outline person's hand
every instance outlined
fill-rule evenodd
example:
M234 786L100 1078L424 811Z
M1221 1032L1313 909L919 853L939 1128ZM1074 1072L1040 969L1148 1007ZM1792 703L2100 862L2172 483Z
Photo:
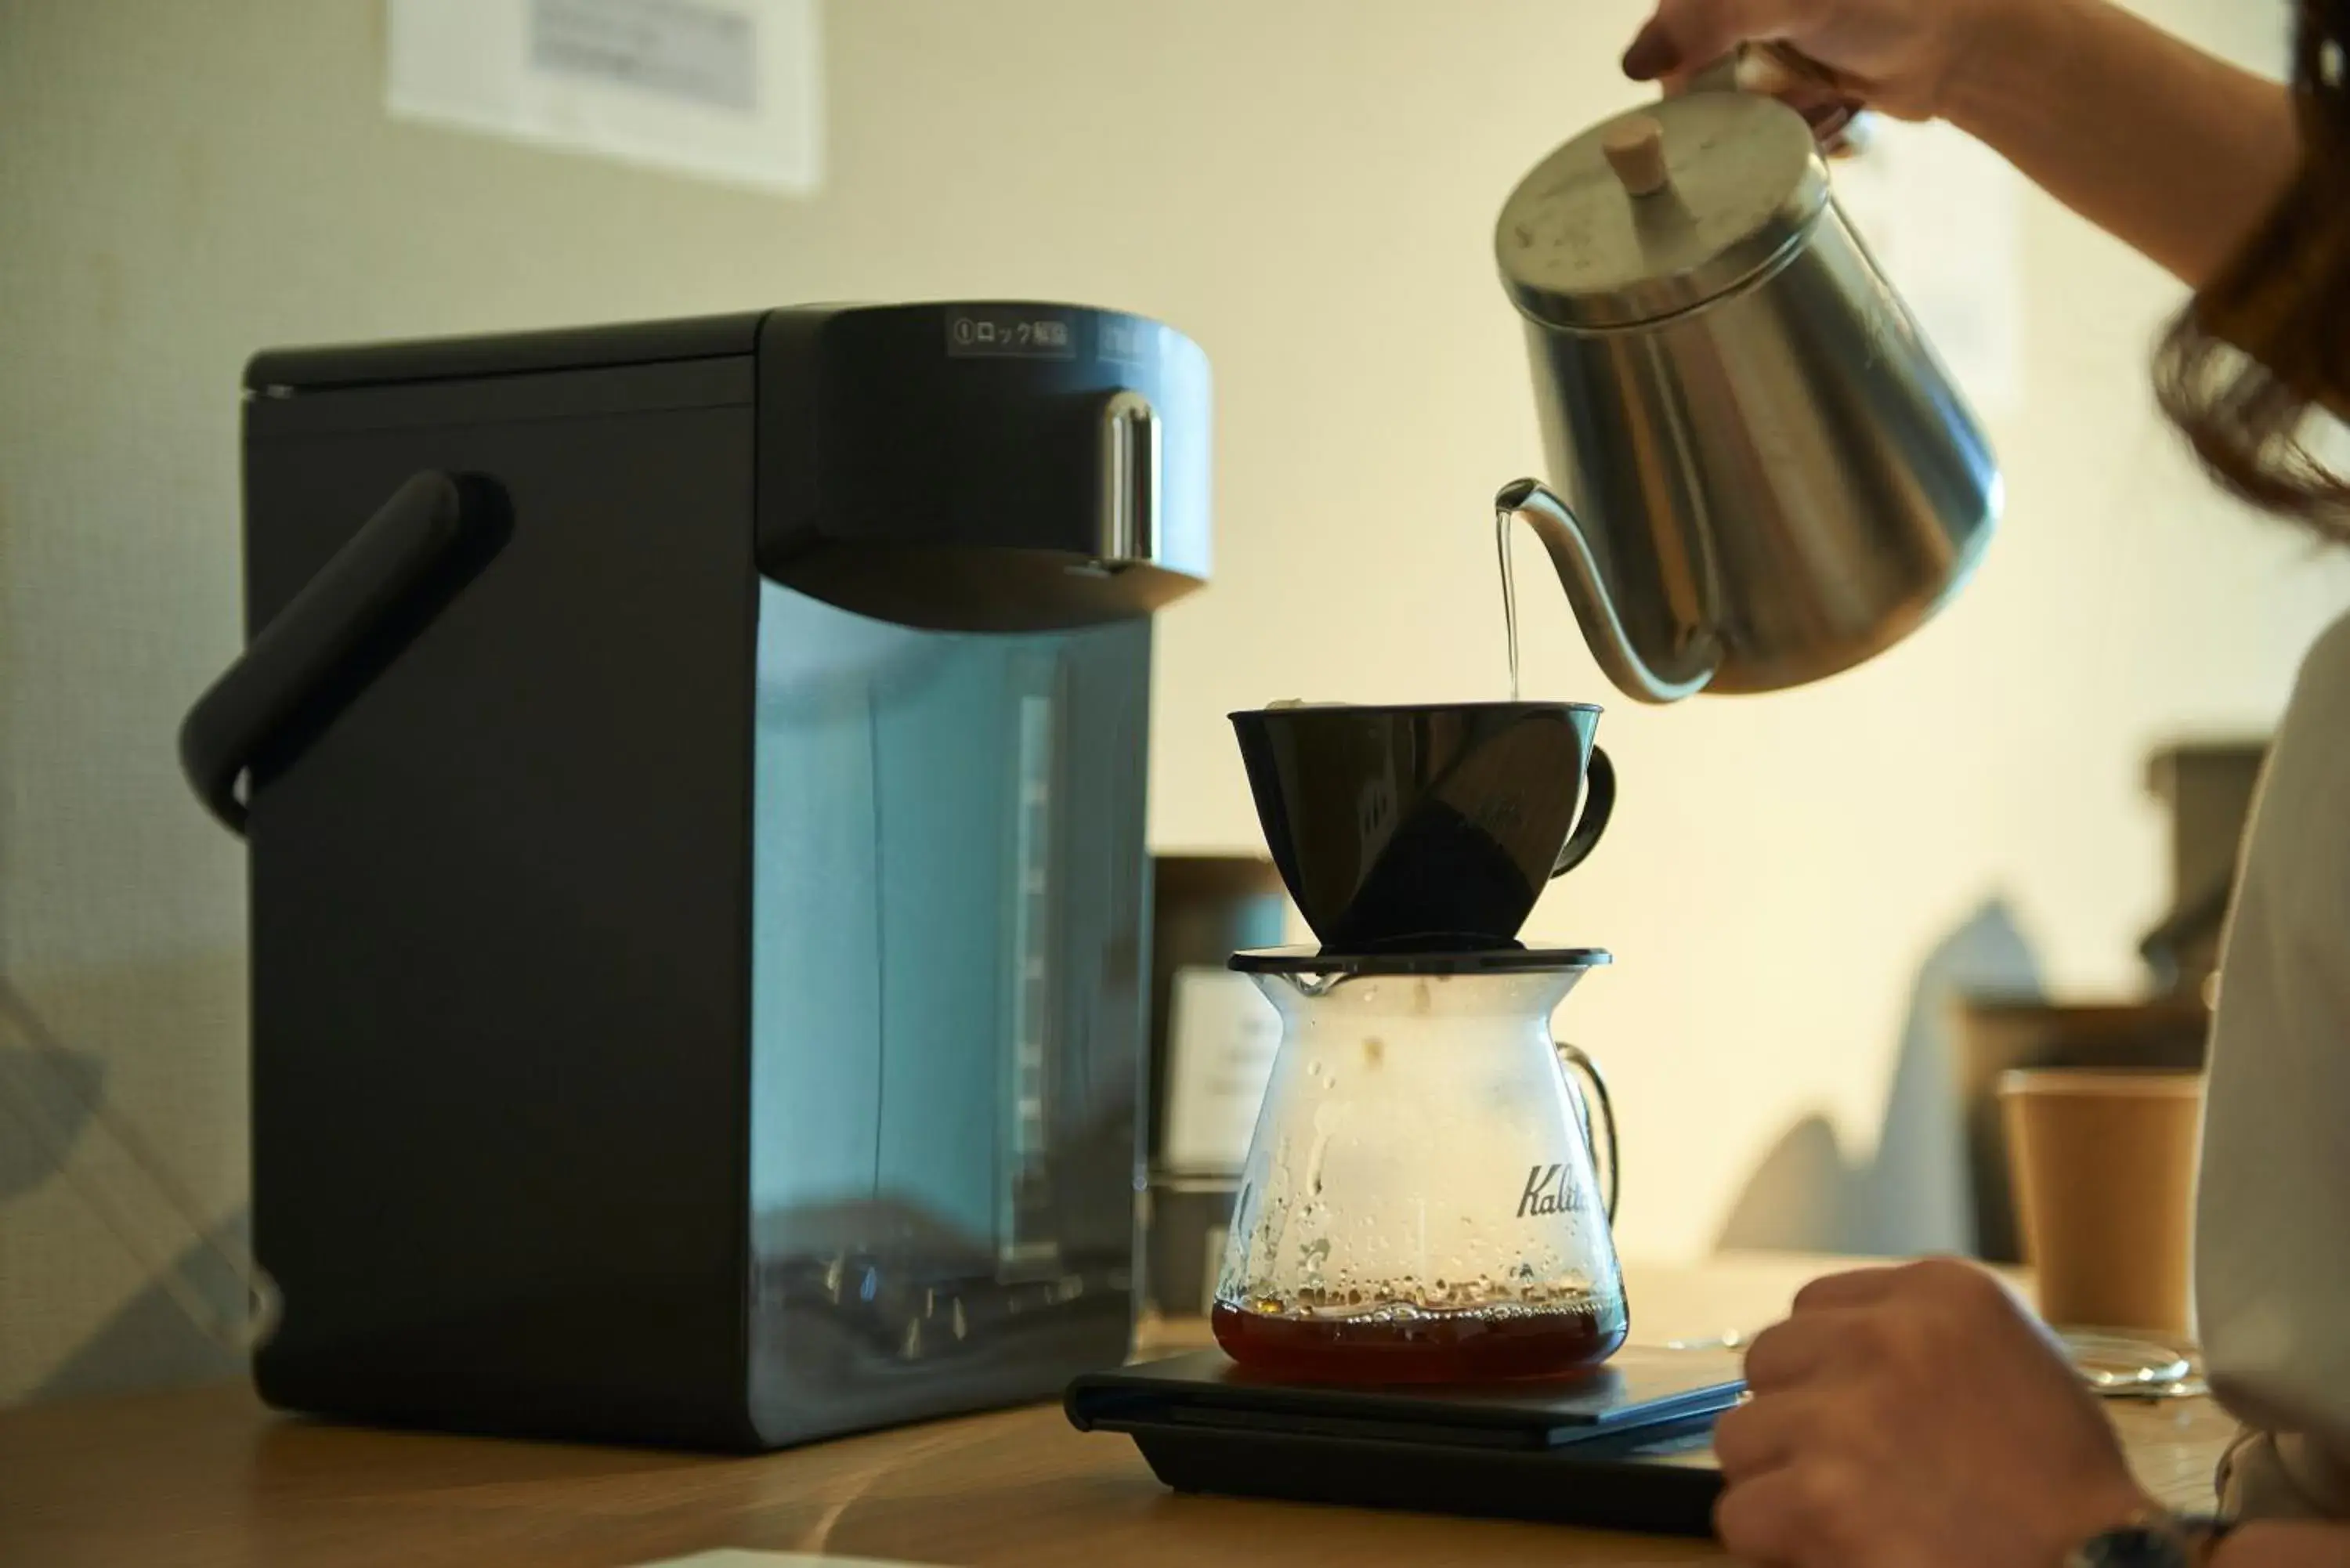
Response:
M1720 1418L1714 1448L1727 1486L1714 1514L1721 1540L1744 1563L1814 1568L2054 1568L2074 1546L2135 1519L2151 1505L2127 1472L2114 1429L2045 1334L1991 1276L1961 1262L1938 1262L1829 1276L1804 1287L1788 1320L1756 1337L1745 1359L1752 1400Z
M1857 103L1903 119L1926 120L1942 115L1954 82L1993 47L2003 16L2016 5L2046 5L2057 0L1659 0L1658 10L1624 57L1623 68L1633 79L1662 81L1670 92L1690 76L1750 42L1783 45L1825 69L1826 80L1808 79L1801 73L1783 73L1762 84L1818 122L1843 105Z

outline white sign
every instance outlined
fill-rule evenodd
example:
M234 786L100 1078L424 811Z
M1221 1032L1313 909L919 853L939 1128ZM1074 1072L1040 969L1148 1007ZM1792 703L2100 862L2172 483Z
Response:
M1242 1170L1281 1036L1278 1013L1246 976L1220 968L1192 967L1180 970L1172 976L1168 1024L1168 1110L1161 1159L1171 1171L1199 1174L1237 1174Z
M1917 317L1927 338L1977 411L1987 418L2015 411L2024 401L2022 209L2021 177L1996 153L1946 124L1877 123L1864 152L1834 165L1836 200Z
M703 178L794 194L812 193L822 182L822 78L817 0L390 0L387 104L391 113Z

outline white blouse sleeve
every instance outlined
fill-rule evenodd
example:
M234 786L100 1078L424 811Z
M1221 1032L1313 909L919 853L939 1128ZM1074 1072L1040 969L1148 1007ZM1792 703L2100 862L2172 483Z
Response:
M2350 618L2326 632L2308 656L2271 755L2249 835L2223 957L2212 1042L2197 1225L2196 1280L2199 1328L2213 1390L2246 1425L2274 1438L2259 1441L2247 1467L2275 1472L2251 1491L2275 1500L2263 1510L2350 1516Z

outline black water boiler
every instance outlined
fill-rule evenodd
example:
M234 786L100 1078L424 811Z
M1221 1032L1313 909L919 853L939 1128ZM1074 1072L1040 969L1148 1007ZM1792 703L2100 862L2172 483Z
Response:
M181 750L198 794L249 844L255 1253L283 1306L255 1376L272 1405L369 1422L744 1450L1056 1393L1073 1373L1117 1364L1128 1350L1148 975L1144 813L1152 613L1209 574L1210 387L1203 354L1177 331L1134 315L1049 304L967 303L794 309L594 329L263 353L248 368L244 409L246 651L189 714Z

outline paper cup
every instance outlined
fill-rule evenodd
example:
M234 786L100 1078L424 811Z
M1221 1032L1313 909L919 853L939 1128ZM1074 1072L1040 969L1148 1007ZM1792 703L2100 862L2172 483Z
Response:
M2137 1329L2187 1336L2192 1332L2189 1282L2192 1220L2204 1083L2201 1074L2136 1069L2051 1069L2006 1072L1999 1085L2018 1212L2027 1260L2036 1274L2041 1314L2053 1324Z

